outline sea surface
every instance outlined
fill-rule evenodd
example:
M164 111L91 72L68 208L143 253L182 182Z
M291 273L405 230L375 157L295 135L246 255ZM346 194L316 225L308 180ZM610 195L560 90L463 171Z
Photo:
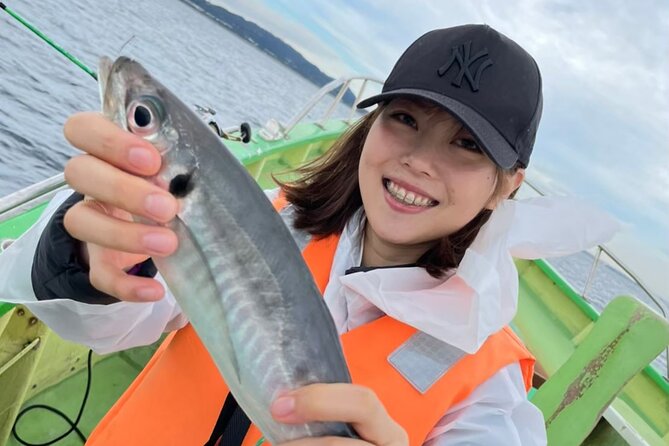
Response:
M105 55L113 58L124 55L136 58L157 78L186 103L213 107L217 112L216 119L225 126L235 126L247 121L256 130L272 117L285 124L319 88L257 48L183 2L176 0L144 0L132 3L119 0L101 1L72 0L65 3L32 0L12 3L8 5L57 43L95 70L99 57ZM67 117L75 112L99 109L99 93L94 80L6 14L0 13L0 197L61 172L66 161L77 153L62 137L62 127ZM621 294L632 294L657 309L644 292L619 270L605 264L596 273L587 293L588 300L599 311L614 297ZM585 252L552 261L561 274L579 291L583 290L593 259L592 253ZM324 100L310 116L316 120L329 104ZM662 374L666 374L666 357L661 356L655 363ZM347 110L341 106L337 114L344 116Z

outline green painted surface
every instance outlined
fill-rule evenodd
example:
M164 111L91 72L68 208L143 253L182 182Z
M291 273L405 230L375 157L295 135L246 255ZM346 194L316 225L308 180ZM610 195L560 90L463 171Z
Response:
M4 315L10 311L13 307L13 305L8 303L0 302L0 317Z
M0 240L8 238L13 239L17 238L35 222L46 206L46 203L15 217L5 222L0 223Z
M544 260L541 259L532 261L536 266L543 271L548 278L560 289L564 296L569 298L582 313L593 321L597 320L599 315L595 309L582 297L576 291L563 277ZM644 368L643 374L654 382L656 386L660 388L662 392L669 395L669 382L655 369L651 365ZM564 304L565 305L557 305L561 308L562 318L563 321L575 321L579 319L572 306ZM578 342L578 338L587 333L592 324L587 324L581 333L574 338Z
M11 427L30 386L30 379L39 363L40 357L44 351L43 342L51 334L44 325L34 322L34 316L27 310L20 306L2 317L0 336L0 445L4 444L11 431Z
M51 331L42 344L43 351L40 360L40 364L49 366L47 367L37 367L30 378L30 385L25 398L28 399L70 376L76 373L80 370L85 367L88 351L87 347L69 342L64 340L54 333ZM97 362L102 358L95 354L92 361ZM42 321L37 323L43 325Z
M543 412L547 428L549 444L568 446L581 444L597 423L601 414L615 397L624 385L669 344L669 323L631 297L618 297L608 305L589 334L578 346L567 362L534 394L532 401Z
M601 419L593 431L588 437L583 444L585 446L627 446L628 444L605 420Z
M561 291L543 272L533 261L516 261L519 273L519 298L518 311L513 322L514 327L529 349L537 359L537 371L543 378L548 378L564 363L574 350L572 339L576 334L584 330L592 321L580 312L572 302L565 299Z
M649 446L665 446L669 445L669 431L659 429L654 425L647 422L643 410L627 404L624 398L618 397L611 405L632 427L644 440ZM631 385L629 383L627 387Z
M594 324L591 315L582 310L589 306L558 274L545 274L549 266L543 262L517 260L520 286L518 312L513 322L513 327L537 359L536 372L545 378L551 378L573 353L577 345L584 340ZM616 408L624 404L626 421L648 441L664 437L665 444L669 444L669 392L666 381L654 370L649 366L630 380L617 397L613 404Z
M142 368L126 360L121 355L114 355L95 364L92 370L92 383L89 398L79 425L80 430L87 436L134 379ZM63 381L58 385L43 392L26 402L25 407L35 404L44 404L57 408L74 420L80 408L86 386L87 375L85 369ZM69 425L59 417L44 410L38 409L26 414L17 425L17 431L24 440L33 443L41 443L57 437L69 429ZM60 446L80 446L81 442L76 434L73 433L56 444ZM8 441L7 446L20 446L19 442L12 437Z

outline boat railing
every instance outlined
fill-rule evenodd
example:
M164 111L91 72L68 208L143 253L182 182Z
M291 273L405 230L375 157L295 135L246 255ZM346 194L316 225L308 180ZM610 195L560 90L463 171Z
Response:
M275 120L271 120L258 132L264 139L272 141L285 138L293 129L296 125L303 121L322 99L336 91L329 106L323 114L315 123L320 127L331 118L337 108L347 97L346 93L350 91L354 82L360 81L360 85L354 99L351 103L346 122L351 123L354 119L357 104L363 99L367 88L369 84L378 84L380 87L384 82L371 77L356 76L352 77L342 78L335 79L325 85L316 93L312 97L303 107L300 111L292 117L285 126Z
M59 173L47 179L0 198L0 223L8 220L20 214L47 202L59 191L67 187L63 173Z
M583 299L588 300L587 294L594 280L597 269L601 263L601 254L605 253L613 264L616 267L625 272L630 279L638 286L655 305L663 317L667 320L667 313L659 297L618 257L607 247L603 245L598 245L594 257L590 270L580 295ZM542 196L546 195L540 188L526 179L524 183L537 193ZM665 373L665 377L669 379L669 346L665 351L667 362Z

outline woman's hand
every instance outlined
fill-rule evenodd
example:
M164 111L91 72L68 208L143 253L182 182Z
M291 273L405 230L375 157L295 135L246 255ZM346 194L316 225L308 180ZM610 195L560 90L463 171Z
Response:
M404 429L391 418L374 392L369 388L352 384L313 384L293 391L276 399L271 408L272 415L278 421L290 424L312 421L338 421L350 423L361 438L355 439L336 437L306 438L284 443L279 446L350 446L361 445L408 446L408 437Z
M64 136L73 145L86 153L72 159L65 165L65 179L72 188L85 195L85 200L76 204L64 216L64 225L69 234L82 242L82 255L89 263L91 284L96 288L121 300L130 301L153 301L161 298L165 294L162 285L154 279L128 275L125 271L152 256L167 256L177 248L176 234L168 228L134 223L131 215L141 216L163 223L173 219L177 211L178 203L171 194L141 177L153 175L158 172L161 162L160 154L148 141L121 129L98 113L87 112L71 115L64 127Z

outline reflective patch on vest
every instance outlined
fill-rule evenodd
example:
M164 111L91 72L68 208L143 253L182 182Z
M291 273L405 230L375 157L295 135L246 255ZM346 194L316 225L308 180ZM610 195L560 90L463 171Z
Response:
M390 363L408 382L422 394L426 393L458 360L467 353L462 350L422 332L418 332L412 336L388 357Z
M279 213L284 222L284 223L289 230L298 247L302 252L311 239L311 235L307 231L299 230L295 229L293 224L295 219L295 213L294 206L289 203Z

